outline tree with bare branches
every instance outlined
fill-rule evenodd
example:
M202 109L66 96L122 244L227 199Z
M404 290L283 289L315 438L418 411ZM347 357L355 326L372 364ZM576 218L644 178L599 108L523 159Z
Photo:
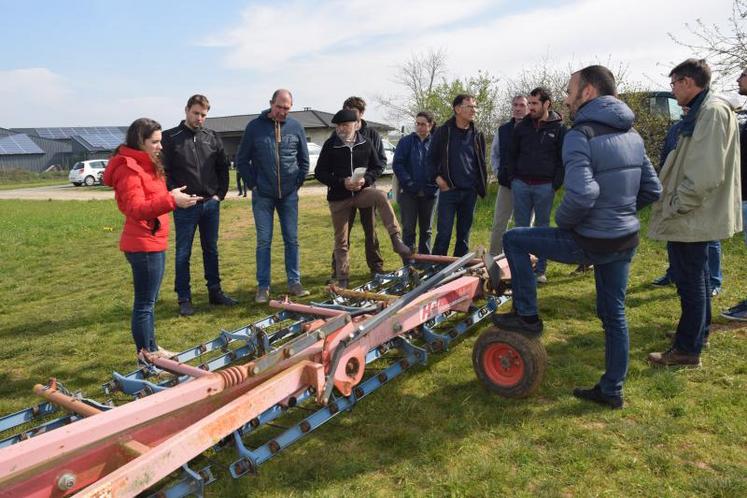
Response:
M378 103L386 108L390 118L396 121L404 121L414 117L419 111L428 109L427 105L435 88L441 79L445 78L447 70L447 58L445 49L431 49L423 53L413 53L407 61L397 67L392 80L405 89L405 94L393 97L379 96L375 98Z
M668 33L669 37L676 43L690 49L701 57L707 59L718 81L734 77L737 73L747 66L747 32L745 28L745 20L747 16L747 0L734 0L728 24L725 28L715 24L711 25L707 24L700 19L696 19L694 24L685 23L685 25L692 38L690 42L676 37L672 33Z

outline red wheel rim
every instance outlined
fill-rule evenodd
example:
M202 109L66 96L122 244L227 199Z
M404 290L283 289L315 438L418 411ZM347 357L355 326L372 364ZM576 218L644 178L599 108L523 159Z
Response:
M493 384L504 387L510 387L519 383L524 376L525 366L523 359L515 348L505 343L497 343L489 345L482 357L482 367L487 377Z

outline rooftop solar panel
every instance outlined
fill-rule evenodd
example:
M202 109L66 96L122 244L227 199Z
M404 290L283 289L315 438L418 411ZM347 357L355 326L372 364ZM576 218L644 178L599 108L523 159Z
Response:
M123 135L123 127L57 127L55 128L38 128L34 129L35 134L42 138L55 139L68 139L76 135L84 137L95 135L110 135L119 136Z
M0 137L0 155L32 154L42 154L45 152L25 134L18 134L2 137Z

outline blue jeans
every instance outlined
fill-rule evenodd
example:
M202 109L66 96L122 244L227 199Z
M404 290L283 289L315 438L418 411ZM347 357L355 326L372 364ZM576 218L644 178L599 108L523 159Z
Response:
M439 192L439 198L437 206L437 233L433 250L434 255L447 255L455 218L456 216L456 238L453 256L461 257L469 252L469 239L477 198L477 192L473 189L452 189Z
M550 218L554 196L554 191L551 183L532 185L526 183L518 179L514 179L511 183L511 189L513 200L513 212L514 222L516 227L527 227L531 226L532 213L534 212L534 227L548 227L550 224ZM539 258L536 267L536 273L541 274L546 272L547 258Z
M681 314L673 344L676 349L683 352L693 354L700 354L704 340L708 337L711 320L711 301L710 274L708 266L708 248L709 242L669 242L667 246L671 270L673 279L676 284L681 304Z
M415 248L416 236L416 227L419 226L419 241L417 253L421 254L430 254L431 248L432 219L436 202L436 197L429 198L423 197L407 192L401 192L398 199L400 210L400 214L402 225L402 237L404 244L413 249Z
M710 283L711 289L722 286L723 278L721 267L721 245L719 240L708 242L708 265L710 276ZM671 263L666 271L666 275L674 282L671 269ZM667 242L667 247L668 247L671 242ZM743 210L745 209L743 204Z
M273 233L274 213L277 209L285 250L285 266L288 285L300 282L300 262L298 236L298 195L296 190L281 200L262 195L255 189L252 193L252 208L256 230L257 243L256 248L256 276L259 288L269 288L271 272L271 248Z
M506 232L503 238L504 249L510 268L514 306L518 314L524 316L537 315L536 281L531 267L530 254L563 263L574 264L593 264L596 284L596 309L605 333L605 371L599 382L602 393L609 395L620 395L628 366L629 338L624 305L630 264L635 252L635 248L612 253L594 253L586 251L579 246L571 231L558 228L535 227L531 228L515 228Z
M159 292L165 268L165 251L160 252L126 252L125 256L132 268L134 291L134 299L131 320L131 332L138 352L143 349L150 351L157 351L157 344L155 338L154 315L154 308Z
M219 230L220 202L213 198L188 208L178 208L174 209L175 239L175 289L179 301L191 300L190 271L190 261L195 231L199 226L200 239L203 259L204 275L208 289L220 289L220 284L218 250L217 244Z

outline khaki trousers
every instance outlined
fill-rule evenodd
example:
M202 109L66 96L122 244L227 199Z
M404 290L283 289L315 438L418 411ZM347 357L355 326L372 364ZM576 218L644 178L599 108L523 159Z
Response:
M386 197L386 193L373 187L362 189L357 195L344 200L328 202L334 230L334 254L336 269L336 276L338 280L348 280L349 268L349 231L348 227L351 212L353 208L375 208L390 235L399 234L400 228L393 210Z

